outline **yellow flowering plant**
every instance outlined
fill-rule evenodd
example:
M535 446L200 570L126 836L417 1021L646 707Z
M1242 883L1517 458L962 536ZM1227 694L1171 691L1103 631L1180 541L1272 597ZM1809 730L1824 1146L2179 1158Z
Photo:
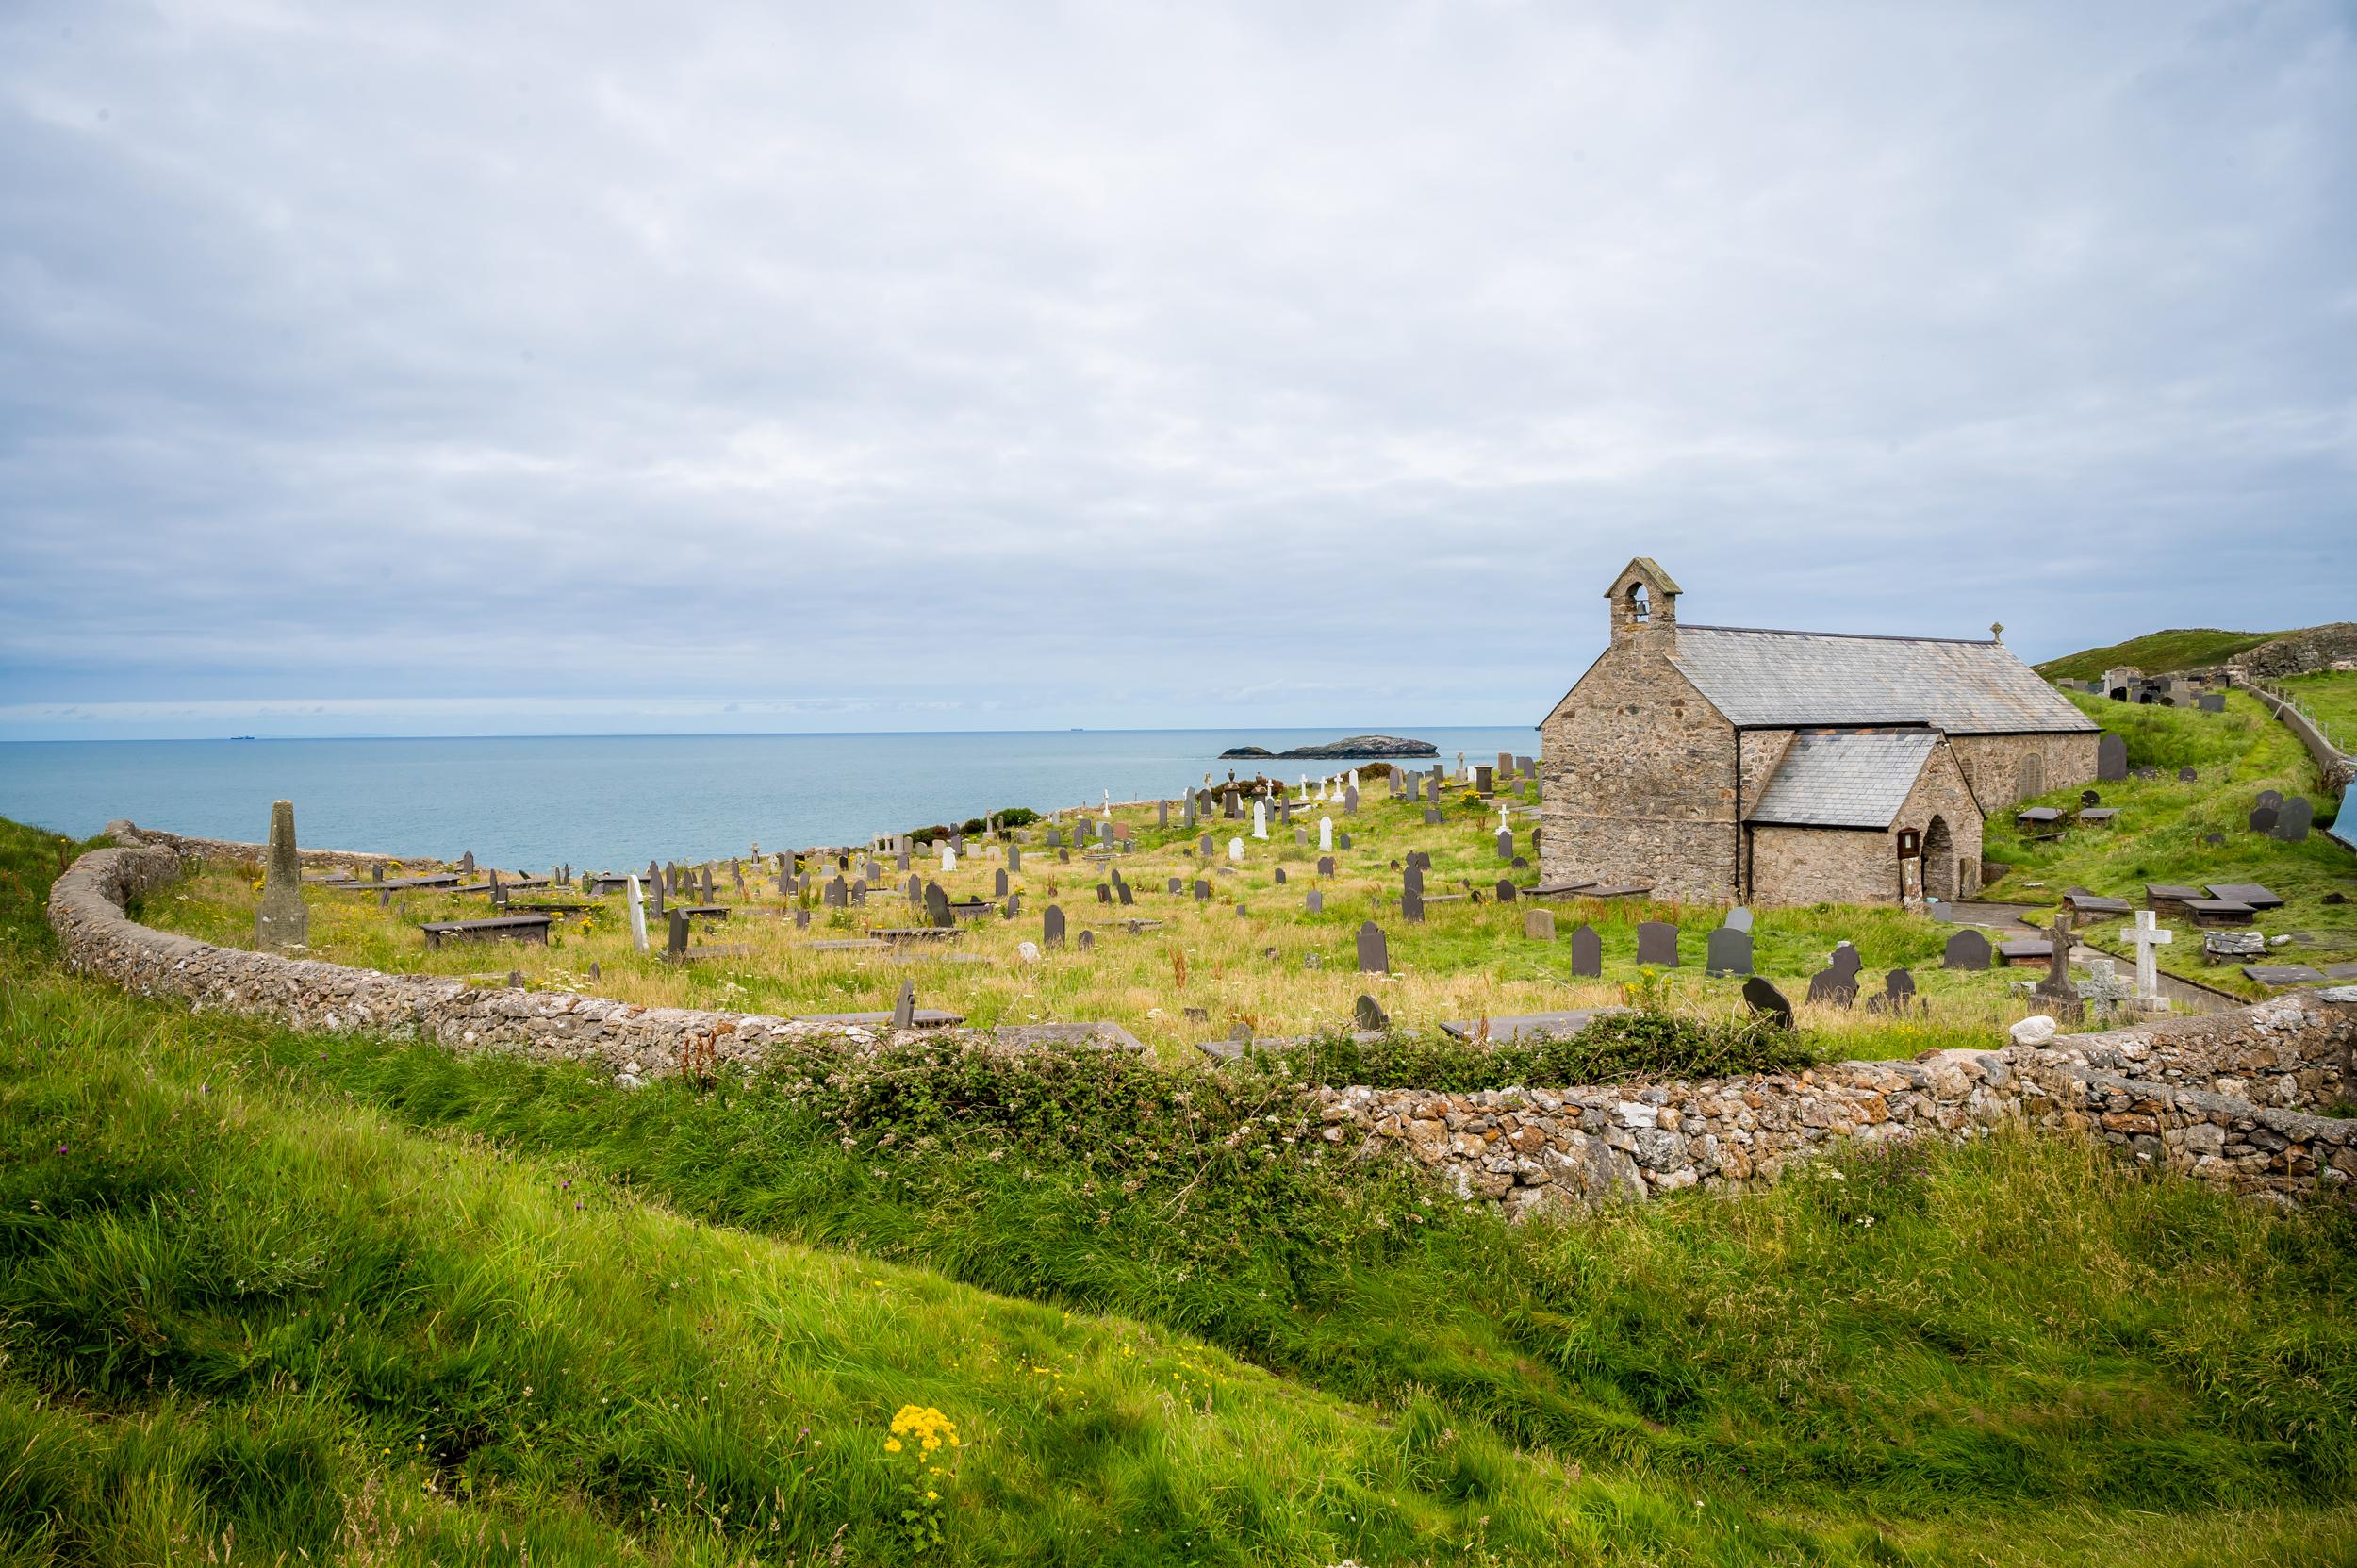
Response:
M895 1413L882 1445L887 1455L908 1455L911 1469L901 1487L910 1500L900 1516L912 1551L921 1552L943 1543L943 1488L954 1484L955 1462L963 1444L955 1423L937 1408L904 1405Z

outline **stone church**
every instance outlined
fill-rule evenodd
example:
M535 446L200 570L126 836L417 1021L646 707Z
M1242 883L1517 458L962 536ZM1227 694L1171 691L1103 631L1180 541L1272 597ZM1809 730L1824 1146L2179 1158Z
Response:
M1825 901L1920 905L1925 897L1966 898L1978 891L1985 815L2033 795L2083 784L2096 777L2099 728L1998 641L1813 633L1679 624L1677 585L1650 558L1633 560L1608 588L1610 645L1542 722L1541 883L1552 886L1584 883L1649 886L1656 897L1689 901L1788 904Z

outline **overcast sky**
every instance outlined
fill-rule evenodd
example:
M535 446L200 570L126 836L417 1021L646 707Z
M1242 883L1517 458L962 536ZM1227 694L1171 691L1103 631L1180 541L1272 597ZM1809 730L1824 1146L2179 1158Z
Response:
M1632 553L1659 558L1697 622L1976 636L1994 619L2031 659L2170 625L2271 629L2357 616L2357 11L2346 4L1891 5L983 5L0 0L0 736L1535 722L1601 646L1604 588Z

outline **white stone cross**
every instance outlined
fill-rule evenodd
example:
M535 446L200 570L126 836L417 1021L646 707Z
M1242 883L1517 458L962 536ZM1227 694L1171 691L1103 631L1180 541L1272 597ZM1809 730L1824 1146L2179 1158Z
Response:
M1315 799L1322 801L1329 799L1327 781L1322 778L1319 783Z
M2157 981L2155 948L2173 943L2174 933L2157 927L2155 912L2145 910L2137 912L2134 926L2126 933L2126 938L2136 947L2136 995L2144 1000L2158 1000L2160 996Z
M1319 820L1319 848L1322 852L1330 852L1333 848L1333 823L1330 816L1322 816Z
M1501 832L1508 831L1510 825L1508 808L1502 802L1499 807L1499 828Z
M1264 800L1256 799L1253 803L1252 819L1252 836L1256 839L1265 840L1268 836L1266 823L1266 804Z

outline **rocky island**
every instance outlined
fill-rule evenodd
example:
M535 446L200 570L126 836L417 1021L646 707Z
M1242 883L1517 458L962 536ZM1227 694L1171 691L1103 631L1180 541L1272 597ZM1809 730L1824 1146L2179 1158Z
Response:
M1277 759L1352 760L1413 756L1422 757L1438 756L1437 747L1427 742L1387 735L1366 734L1319 745L1294 748L1279 752L1250 746L1233 748L1219 753L1223 759Z

